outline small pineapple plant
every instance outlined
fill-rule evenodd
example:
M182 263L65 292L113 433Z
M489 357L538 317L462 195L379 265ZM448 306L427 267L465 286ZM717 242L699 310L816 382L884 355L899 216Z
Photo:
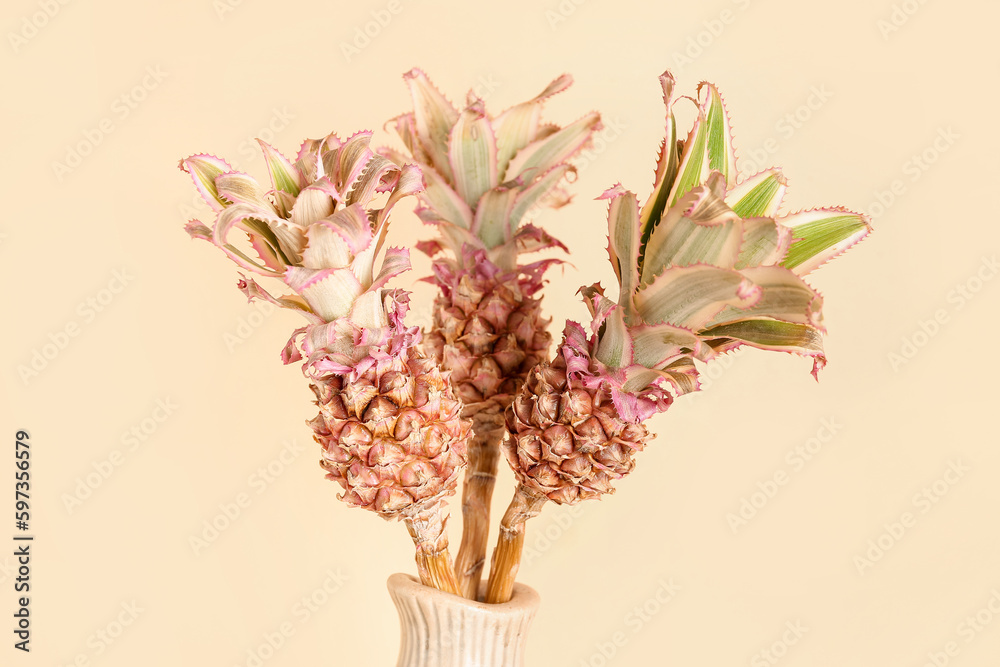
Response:
M249 299L261 299L302 314L308 324L294 331L281 356L286 364L301 361L320 412L310 422L327 477L342 486L344 502L404 522L413 540L422 584L476 600L486 556L490 505L501 454L514 472L515 492L501 523L486 590L487 603L509 601L521 559L526 523L549 502L572 504L614 493L614 483L634 470L636 456L653 438L645 422L700 386L698 365L744 345L810 357L814 377L824 365L822 298L803 278L865 237L872 230L865 216L838 207L779 214L787 183L777 168L738 180L728 112L715 85L700 83L694 100L698 116L684 140L676 138L674 79L668 71L660 77L666 111L666 135L659 149L652 192L640 207L638 196L617 184L598 197L608 203L608 254L619 286L614 300L597 283L579 289L591 317L588 326L568 321L554 354L539 295L545 271L559 260L520 261L523 254L564 245L528 221L539 208L565 206L573 157L589 143L601 120L592 112L563 127L541 121L544 102L571 85L568 74L557 78L537 96L493 117L471 92L463 110L452 105L419 69L405 74L414 109L389 121L407 150L371 149L372 132L304 141L294 162L261 141L272 185L268 189L213 155L193 155L180 163L217 217L212 227L191 220L186 231L215 245L246 272L282 281L292 293L276 296L242 273L237 285ZM430 331L404 324L410 293L386 284L410 268L408 249L385 246L391 211L400 199L418 200L417 215L438 233L417 246L433 258L433 282L438 288ZM444 505L464 472L463 535L457 559L450 559Z
M342 499L352 506L368 509L387 519L403 519L415 543L418 569L423 584L454 593L459 591L449 555L442 500L455 492L460 471L464 468L470 427L445 373L419 352L420 329L405 326L408 293L384 287L389 279L411 268L407 249L388 248L376 273L376 263L385 242L391 209L400 200L422 189L420 171L415 165L398 166L370 149L371 132L360 132L342 141L335 135L303 142L294 163L265 142L261 142L273 186L267 190L246 174L235 172L225 161L210 155L194 155L179 163L217 215L212 229L195 220L186 227L191 236L212 242L246 271L282 280L293 293L276 297L244 275L237 284L249 299L262 299L303 314L309 323L293 333L282 355L285 364L304 360L303 371L308 378L320 412L310 423L323 452L321 465L344 490ZM229 240L234 228L244 233L252 251L243 250Z
M708 82L698 86L698 117L685 140L678 143L672 105L675 81L669 71L660 77L666 107L666 136L660 148L652 193L640 209L637 196L618 185L600 196L608 201L608 254L620 287L617 300L609 299L598 284L580 289L592 318L588 331L578 323L568 322L554 360L535 367L505 415L509 437L502 449L518 481L515 494L502 522L486 595L490 602L508 601L520 559L526 520L538 514L545 503L572 504L614 492L613 483L634 469L634 457L653 437L643 422L672 405L674 398L698 389L697 360L706 361L744 345L799 354L812 358L814 376L825 363L822 344L822 298L802 277L865 237L871 228L864 216L840 208L808 210L776 218L787 185L779 169L768 170L738 182L728 114L717 88Z
M424 336L424 351L448 372L473 428L463 494L463 533L455 567L464 596L476 598L488 547L490 507L500 456L499 444L505 435L503 413L522 386L529 371L548 357L552 340L538 295L544 271L558 260L549 259L520 264L518 256L551 247L565 248L560 242L526 220L541 206L561 207L570 200L562 184L574 170L569 160L588 144L594 131L600 128L600 116L593 112L562 128L540 120L545 101L569 88L573 79L566 74L552 81L540 94L495 116L488 114L483 101L470 92L464 110L457 110L421 70L415 69L405 75L414 109L390 121L406 148L408 156L387 148L384 152L400 165L412 160L421 166L425 185L417 215L437 228L438 236L417 246L433 258L433 281L440 291L434 303L433 326Z

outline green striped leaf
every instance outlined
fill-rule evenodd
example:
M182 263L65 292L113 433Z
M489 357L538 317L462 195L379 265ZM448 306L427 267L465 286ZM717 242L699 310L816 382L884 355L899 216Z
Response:
M741 273L761 289L761 296L755 304L746 308L726 307L705 326L711 326L752 317L767 317L800 324L807 324L820 328L822 319L821 313L823 301L821 296L798 276L789 270L779 266L745 268Z
M256 139L261 148L269 171L273 188L277 191L284 191L293 196L297 196L302 187L306 186L306 180L302 173L282 154L266 142L260 139Z
M215 211L221 211L229 203L220 197L215 182L217 177L228 172L232 172L232 168L225 160L208 154L197 154L180 161L180 168L191 175L196 188L206 203Z
M675 267L668 269L647 286L640 288L635 297L635 305L644 322L651 324L667 323L697 331L728 305L744 308L753 305L760 296L760 291L737 271L704 265L686 267Z
M735 154L728 115L722 98L713 84L703 83L699 88L699 98L704 93L704 99L698 103L698 117L693 128L685 141L677 178L668 200L670 207L693 188L706 182L711 172L716 171L722 175L726 187L731 187L735 182L736 177Z
M734 339L761 349L794 352L809 356L821 355L823 350L821 333L815 328L808 325L765 318L753 318L720 325L698 332L704 338L719 338Z
M676 178L668 199L668 206L674 206L678 201L695 187L704 182L710 173L710 169L707 151L708 137L708 126L703 112L699 107L698 118L683 144L683 148Z
M500 114L493 122L498 152L497 161L498 174L501 180L505 179L508 165L513 156L537 137L543 105L547 99L567 89L573 82L572 76L566 74L555 79L537 96L530 100L516 105Z
M675 80L668 71L660 76L664 103L666 107L666 126L665 139L661 144L655 172L653 192L643 206L640 215L641 237L640 245L645 246L652 230L660 221L676 176L678 167L678 151L676 137L676 121L671 110L673 91Z
M518 192L516 202L510 213L508 225L512 234L516 231L525 217L529 217L534 209L542 204L568 172L573 171L572 165L564 163L551 168L540 178L534 181L527 187Z
M419 197L426 206L425 213L430 213L428 220L439 220L447 222L465 229L470 229L473 223L473 212L469 206L451 187L445 180L433 167L426 165L420 165L424 189ZM382 148L381 151L387 155L398 165L402 166L411 160L399 152L389 148Z
M420 196L431 209L443 220L464 229L470 229L473 219L473 213L469 206L432 167L422 170L425 189Z
M620 308L615 307L606 317L598 345L597 358L603 363L611 368L621 368L631 364L633 360L632 341L623 318L623 314Z
M414 69L403 76L410 89L414 110L414 120L417 137L431 159L432 163L449 182L453 179L448 157L448 143L451 130L458 119L459 113L420 69Z
M638 269L638 262L640 235L638 202L636 195L618 185L602 194L600 199L609 199L608 223L609 227L609 256L620 285L618 304L623 310L625 322L632 323L634 307L632 300L633 293L637 289L639 280Z
M567 160L588 144L594 131L600 128L600 118L598 113L592 112L577 121L530 144L517 153L510 162L505 177L508 181L517 178L529 182L545 173L554 166Z
M495 248L503 244L512 238L512 230L508 222L518 194L517 190L513 188L498 187L489 191L482 196L477 207L473 224L471 231L479 238L487 249Z
M455 189L470 207L474 207L483 194L498 185L497 158L497 145L490 122L486 115L482 100L477 100L462 112L452 130L449 139L449 162L454 177Z
M655 324L630 328L630 332L633 342L634 363L650 368L663 368L672 363L682 356L688 355L699 347L699 339L689 330L666 324Z
M726 202L741 218L773 217L778 211L787 188L787 182L780 170L775 168L751 176L731 189L726 196Z
M699 86L699 97L705 89L705 99L702 103L702 108L706 118L707 132L706 150L710 169L721 173L725 179L726 187L731 187L735 184L737 175L735 151L732 142L732 135L728 113L721 95L715 85L705 82Z
M685 266L702 263L731 269L737 260L743 234L742 223L717 194L707 186L698 186L668 211L651 235L644 251L642 282L648 283L668 266Z
M790 269L798 275L805 275L840 254L870 233L871 227L866 216L840 208L830 208L805 211L776 219L777 223L792 230L793 240L781 265Z
M743 219L743 239L738 259L735 265L736 269L744 269L748 267L777 264L784 258L791 241L791 231L777 224L772 218L761 217Z

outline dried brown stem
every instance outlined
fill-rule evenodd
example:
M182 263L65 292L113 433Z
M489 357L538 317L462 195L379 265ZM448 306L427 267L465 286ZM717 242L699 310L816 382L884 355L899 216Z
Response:
M486 599L487 603L505 603L511 599L513 587L520 564L525 536L525 524L528 519L538 515L547 500L546 496L523 485L519 484L500 525L500 532L497 545L493 555Z
M476 599L485 561L489 536L491 503L499 462L499 444L506 433L502 413L497 406L473 413L473 435L468 446L468 466L465 477L463 495L463 526L462 539L455 565L459 586L463 595L470 599Z
M404 516L404 521L416 547L416 564L422 584L446 592L459 595L459 588L448 550L448 539L446 529L446 524L441 505L437 505Z

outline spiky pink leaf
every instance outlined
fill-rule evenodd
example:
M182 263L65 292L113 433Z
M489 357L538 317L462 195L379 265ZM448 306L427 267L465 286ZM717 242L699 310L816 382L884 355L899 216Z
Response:
M392 278L411 269L409 250L405 248L397 248L391 247L387 249L380 271L368 289L374 290L382 287Z
M306 332L307 327L302 327L294 331L285 345L281 353L282 362L286 365L300 361L303 357L298 348L296 340Z
M349 313L354 302L364 290L360 282L351 270L345 268L316 270L291 265L285 273L285 282L306 300L312 310L326 321L332 321L345 316Z
M646 390L652 385L661 381L667 382L673 389L675 395L680 396L698 390L700 386L698 371L690 357L684 357L673 364L663 369L652 369L637 365L632 365L625 369L626 381L623 386L623 390L632 393L637 393Z
M365 292L354 303L349 317L352 324L358 327L373 329L388 326L388 318L381 297L381 290Z
M547 99L569 88L573 81L570 75L564 74L551 82L539 95L532 99L514 106L500 114L493 122L498 150L498 173L500 178L504 179L511 159L516 153L536 139L543 106Z
M597 346L597 358L603 363L612 368L622 368L632 363L632 338L629 333L622 314L622 309L615 304L604 321L604 328L598 339Z
M228 242L228 236L233 227L237 227L250 234L256 234L268 239L272 244L272 250L277 253L279 249L280 243L268 226L268 222L278 223L283 222L276 218L261 221L261 211L251 205L243 204L236 204L226 208L220 214L213 230L213 243L221 249L234 261L245 269L264 275L275 275L275 271L265 265L258 264L252 260L244 253ZM294 250L290 243L289 251ZM282 258L287 260L287 255Z
M710 173L710 167L707 150L708 136L708 125L706 121L704 112L699 105L698 112L698 117L684 142L676 177L667 200L667 206L672 207L691 190L704 182Z
M425 169L424 174L425 189L421 197L434 213L437 218L466 229L470 229L473 223L473 212L466 202L447 183L434 169Z
M277 212L267 198L265 190L255 179L247 174L238 172L231 172L218 175L215 180L216 191L222 199L232 204L248 204L264 211L269 215L277 215Z
M508 222L517 197L519 193L516 189L501 186L492 189L482 195L477 206L471 231L479 238L487 249L493 249L505 243L511 239L512 230Z
M822 326L821 312L823 300L821 295L791 271L779 266L765 266L742 269L741 273L761 289L761 296L754 305L746 308L726 307L704 326L709 327L728 322L754 317L768 317L794 323L808 324L821 330Z
M389 213L402 198L424 192L424 187L422 173L420 167L414 164L404 164L401 168L394 188L385 205L378 213L375 224L377 234L380 229L383 235L388 222Z
M369 162L375 154L370 147L370 143L373 133L369 130L365 130L354 133L335 150L329 150L322 154L324 173L329 179L338 193L345 194L352 189L367 167Z
M270 174L272 185L275 191L284 191L293 196L297 196L301 189L307 185L306 177L283 154L261 139L256 140L261 147Z
M496 140L482 100L477 99L461 113L450 134L448 149L449 162L456 192L473 208L484 193L498 185Z
M277 272L282 272L285 268L285 262L279 255L274 245L257 234L249 234L249 242L265 265L269 268Z
M662 370L668 377L670 382L674 387L677 395L683 395L700 389L700 375L691 357L682 357Z
M596 335L604 324L609 315L618 306L615 302L604 295L604 290L598 282L592 285L583 287L578 291L583 297L591 316L591 330Z
M468 229L472 228L473 220L473 213L471 208L464 200L435 169L427 164L420 164L420 169L422 174L424 189L419 199L427 205L416 212L426 222L444 221ZM383 148L383 152L393 160L396 164L402 166L410 160L404 155L390 148Z
M444 248L440 242L436 240L423 240L425 241L420 241L415 244L416 249L421 252L432 258L444 250Z
M344 200L347 205L359 203L367 207L379 192L385 178L389 177L392 173L398 171L398 167L389 159L380 155L372 155L368 160L362 172L354 181Z
M536 179L518 193L516 202L510 212L507 223L511 233L515 233L522 220L531 216L532 211L538 206L542 206L546 201L557 190L557 186L570 172L575 173L575 169L572 165L564 163L553 167ZM549 205L558 206L559 201L553 201Z
M659 77L666 111L666 126L665 137L660 147L654 177L653 191L643 206L640 215L641 238L640 247L645 245L652 231L660 221L677 174L679 160L676 137L676 122L671 109L675 80L670 72L666 71Z
M685 267L672 267L638 291L634 299L638 312L646 323L667 323L697 331L727 305L744 308L751 306L760 298L760 289L756 287L736 270L698 264Z
M323 146L328 143L329 139L336 135L330 135L324 139L307 139L303 141L298 151L295 164L296 168L303 174L308 182L314 181L325 175L320 155Z
M609 233L608 253L620 285L618 304L623 310L624 322L631 324L634 317L633 295L639 284L638 262L641 236L639 207L636 195L618 185L602 193L599 199L609 199L608 219Z
M416 130L414 116L412 112L407 112L388 121L385 125L387 126L392 125L394 130L401 139L404 145L416 161L428 164L432 163L430 157L423 148L416 134Z
M688 266L699 263L709 264L723 268L732 268L737 261L743 236L742 223L736 215L708 185L697 186L687 193L682 200L668 210L649 238L644 251L642 281L646 285L667 266Z
M743 219L743 238L735 268L742 269L753 266L768 266L777 264L784 258L792 240L792 234L789 229L779 225L771 218L762 217Z
M301 227L307 227L317 221L327 217L333 213L336 207L333 195L337 193L333 185L326 176L302 189L297 198L291 212L290 222Z
M311 224L306 231L307 243L302 253L302 266L312 269L341 268L349 265L354 256L343 232L332 222L328 218ZM349 209L336 212L343 216Z
M639 396L631 392L622 390L617 387L612 387L610 392L612 400L619 417L625 421L631 423L638 423L647 419L652 416L655 412L647 409L643 410L644 405Z
M521 227L517 231L514 236L515 241L518 253L530 253L554 247L559 248L565 252L569 252L568 248L560 241L550 235L545 231L533 225L529 224Z
M215 156L207 154L196 154L180 161L179 168L191 175L194 185L206 203L215 211L221 211L228 203L220 198L214 180L221 174L233 171L232 167L224 160Z
M528 182L543 175L554 166L569 159L589 143L594 132L601 127L599 113L592 112L543 139L534 141L521 150L511 159L505 177L506 181L518 178Z
M814 358L813 374L815 377L826 361L823 351L821 332L808 324L794 323L768 318L752 318L716 326L701 332L701 336L728 339L762 349L795 353Z
M458 119L459 113L420 69L414 69L403 76L410 90L413 103L415 126L417 137L431 159L432 164L444 177L447 182L454 182L448 159L448 143L451 130Z
M634 360L636 364L649 368L664 368L678 359L696 352L700 346L699 339L691 330L662 323L653 325L643 325L630 328L630 334L633 340Z
M372 227L367 215L366 210L361 204L353 204L345 208L337 211L330 216L313 224L327 226L340 235L347 245L351 254L358 254L370 246L373 235Z
M206 226L199 221L193 219L188 221L185 226L185 231L194 239L206 240L210 242L212 241L212 231Z
M261 287L252 279L241 274L237 286L247 297L249 303L256 299L266 301L276 306L300 312L313 322L323 322L320 318L312 312L305 300L300 296L296 294L284 295L280 297L275 297Z

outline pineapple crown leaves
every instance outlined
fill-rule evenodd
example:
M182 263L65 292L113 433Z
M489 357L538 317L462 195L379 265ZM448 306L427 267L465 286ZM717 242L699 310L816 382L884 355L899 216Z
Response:
M282 280L294 293L276 298L242 273L238 285L250 300L260 299L301 312L315 327L334 323L343 336L338 341L350 340L363 347L351 351L352 359L401 326L401 319L393 314L405 307L405 294L383 289L388 280L410 268L408 249L391 247L382 252L389 224L389 212L401 198L422 191L420 168L413 164L398 166L370 149L371 131L361 131L342 141L335 134L302 143L294 163L268 144L259 140L271 179L270 190L215 156L200 153L180 161L180 168L189 174L198 190L217 216L212 229L196 220L185 226L190 235L216 245L245 271ZM229 240L235 228L245 233L250 249L241 249ZM376 269L376 259L382 254L381 265ZM286 352L286 361L296 356Z
M706 360L744 345L811 356L814 376L825 364L822 345L822 297L802 278L867 236L872 229L866 216L839 207L810 209L778 216L788 181L774 167L737 182L736 159L727 109L715 86L704 81L698 88L698 116L686 139L678 143L672 107L674 79L668 71L660 79L667 110L666 133L658 157L652 194L640 208L636 195L617 184L599 197L608 200L608 254L620 287L618 302L610 302L598 288L583 289L594 320L594 355L612 369L636 367L665 372L675 363L692 370L681 377L637 374L631 388L666 378L680 394L697 388L697 378L689 359Z
M595 111L562 128L540 122L544 101L567 89L573 81L569 74L558 77L534 98L511 107L494 117L488 114L483 101L470 92L465 109L460 111L440 92L423 72L416 68L403 76L411 92L414 110L390 121L409 153L422 167L425 186L418 215L426 222L438 225L441 239L422 248L434 252L448 248L458 260L465 245L485 250L489 260L506 270L514 269L517 254L562 244L539 245L532 240L536 233L523 223L539 206L559 207L570 200L560 185L576 172L567 161L588 145L594 132L601 128L599 116ZM387 148L382 151L401 164L406 159L401 153Z
M565 363L567 378L598 395L603 394L610 398L622 420L633 423L639 423L668 408L673 400L673 396L653 379L665 379L669 382L685 382L674 377L682 378L688 373L678 364L668 370L653 370L633 365L622 367L614 367L604 364L593 352L598 336L595 332L589 336L581 325L567 320L558 354L562 356ZM594 290L591 295L600 295L599 285L584 290ZM618 307L610 303L608 311ZM588 306L593 300L587 296Z
M409 293L403 290L382 290L381 303L372 307L380 308L388 321L386 326L370 327L359 326L350 317L304 327L295 330L282 352L282 360L286 365L305 359L303 371L306 376L316 380L332 374L346 377L348 381L355 381L373 367L381 368L390 366L394 360L402 357L407 350L415 346L420 340L419 327L405 327L404 318L408 309Z

